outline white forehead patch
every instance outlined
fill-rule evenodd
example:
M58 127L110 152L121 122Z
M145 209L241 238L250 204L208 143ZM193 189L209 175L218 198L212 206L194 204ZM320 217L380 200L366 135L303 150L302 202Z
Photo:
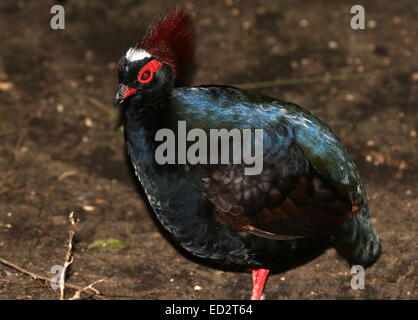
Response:
M151 57L151 55L146 51L142 49L130 48L127 52L125 56L127 60L131 61L136 61Z

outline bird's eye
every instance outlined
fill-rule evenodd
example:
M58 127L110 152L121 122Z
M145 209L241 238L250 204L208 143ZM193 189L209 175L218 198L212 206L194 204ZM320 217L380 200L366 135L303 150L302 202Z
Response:
M152 60L144 66L141 70L138 75L138 81L141 83L148 83L152 81L154 75L159 69L162 65L162 63L155 59L153 60Z
M152 71L148 68L143 68L140 72L138 76L138 81L141 83L147 83L151 81L153 77L153 75Z

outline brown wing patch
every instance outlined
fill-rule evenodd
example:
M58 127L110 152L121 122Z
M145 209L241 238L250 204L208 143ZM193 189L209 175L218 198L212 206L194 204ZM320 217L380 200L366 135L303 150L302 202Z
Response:
M215 218L220 222L237 229L246 231L264 237L276 239L287 239L325 235L334 231L358 211L357 205L344 199L332 188L320 179L311 166L299 166L296 171L286 167L286 163L281 163L279 168L276 164L265 167L262 174L255 176L245 176L241 165L230 165L218 166L208 171L208 176L205 180L207 187L207 197L213 205Z

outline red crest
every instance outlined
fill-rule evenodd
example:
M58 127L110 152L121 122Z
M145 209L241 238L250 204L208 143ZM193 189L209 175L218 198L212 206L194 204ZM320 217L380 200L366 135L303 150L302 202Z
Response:
M139 42L138 47L144 49L152 55L158 57L164 62L173 66L177 79L183 77L187 69L193 64L194 58L194 28L191 16L183 8L177 8L167 12L153 25L149 29L141 41Z

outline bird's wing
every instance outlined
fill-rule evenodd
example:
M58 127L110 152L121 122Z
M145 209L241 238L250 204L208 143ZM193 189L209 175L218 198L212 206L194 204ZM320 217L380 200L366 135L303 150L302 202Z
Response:
M204 180L207 185L207 197L212 204L215 218L222 223L239 230L244 230L260 236L276 239L286 239L326 235L336 230L341 226L352 216L357 213L358 209L351 201L342 196L338 190L326 181L305 156L303 150L297 143L293 130L283 127L271 129L265 134L263 168L260 175L244 175L244 165L226 165L208 166Z
M177 89L173 95L176 105L176 119L186 119L191 127L208 128L253 128L263 128L265 136L264 141L264 169L260 175L246 176L242 165L218 166L206 165L204 181L207 185L207 197L212 204L216 218L229 226L267 237L281 239L321 235L333 232L360 209L367 206L364 189L356 167L340 141L326 125L306 110L294 104L231 87L205 86L191 89Z

